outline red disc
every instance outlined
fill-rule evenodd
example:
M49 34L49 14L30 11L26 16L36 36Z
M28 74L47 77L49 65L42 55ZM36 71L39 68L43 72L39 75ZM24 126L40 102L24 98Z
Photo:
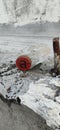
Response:
M19 70L26 71L30 69L31 67L31 59L27 56L22 56L18 57L16 61L16 65Z

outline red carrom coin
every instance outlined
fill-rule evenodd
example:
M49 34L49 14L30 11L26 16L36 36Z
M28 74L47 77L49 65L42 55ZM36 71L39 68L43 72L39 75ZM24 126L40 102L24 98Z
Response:
M31 59L27 56L22 56L18 57L16 61L16 65L19 70L26 71L30 69L31 67Z

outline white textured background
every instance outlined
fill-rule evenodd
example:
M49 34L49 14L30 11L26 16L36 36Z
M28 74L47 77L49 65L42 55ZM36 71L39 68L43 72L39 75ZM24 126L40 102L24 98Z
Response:
M37 21L45 21L56 22L60 20L60 0L0 0L0 23L13 23L21 25Z

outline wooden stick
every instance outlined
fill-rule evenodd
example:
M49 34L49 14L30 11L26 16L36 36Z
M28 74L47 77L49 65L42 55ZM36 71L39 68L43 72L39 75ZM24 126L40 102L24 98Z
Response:
M60 49L59 42L59 38L58 37L53 39L53 44L54 56L54 68L57 72L57 74L60 74Z

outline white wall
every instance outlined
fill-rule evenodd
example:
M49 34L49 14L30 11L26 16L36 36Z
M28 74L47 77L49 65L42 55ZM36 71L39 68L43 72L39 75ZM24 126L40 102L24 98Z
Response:
M42 21L40 20L46 21L55 22L59 21L60 17L60 1L58 0L52 0L54 1L50 0L0 0L0 23L10 22L15 23L20 25L29 23L37 21Z

